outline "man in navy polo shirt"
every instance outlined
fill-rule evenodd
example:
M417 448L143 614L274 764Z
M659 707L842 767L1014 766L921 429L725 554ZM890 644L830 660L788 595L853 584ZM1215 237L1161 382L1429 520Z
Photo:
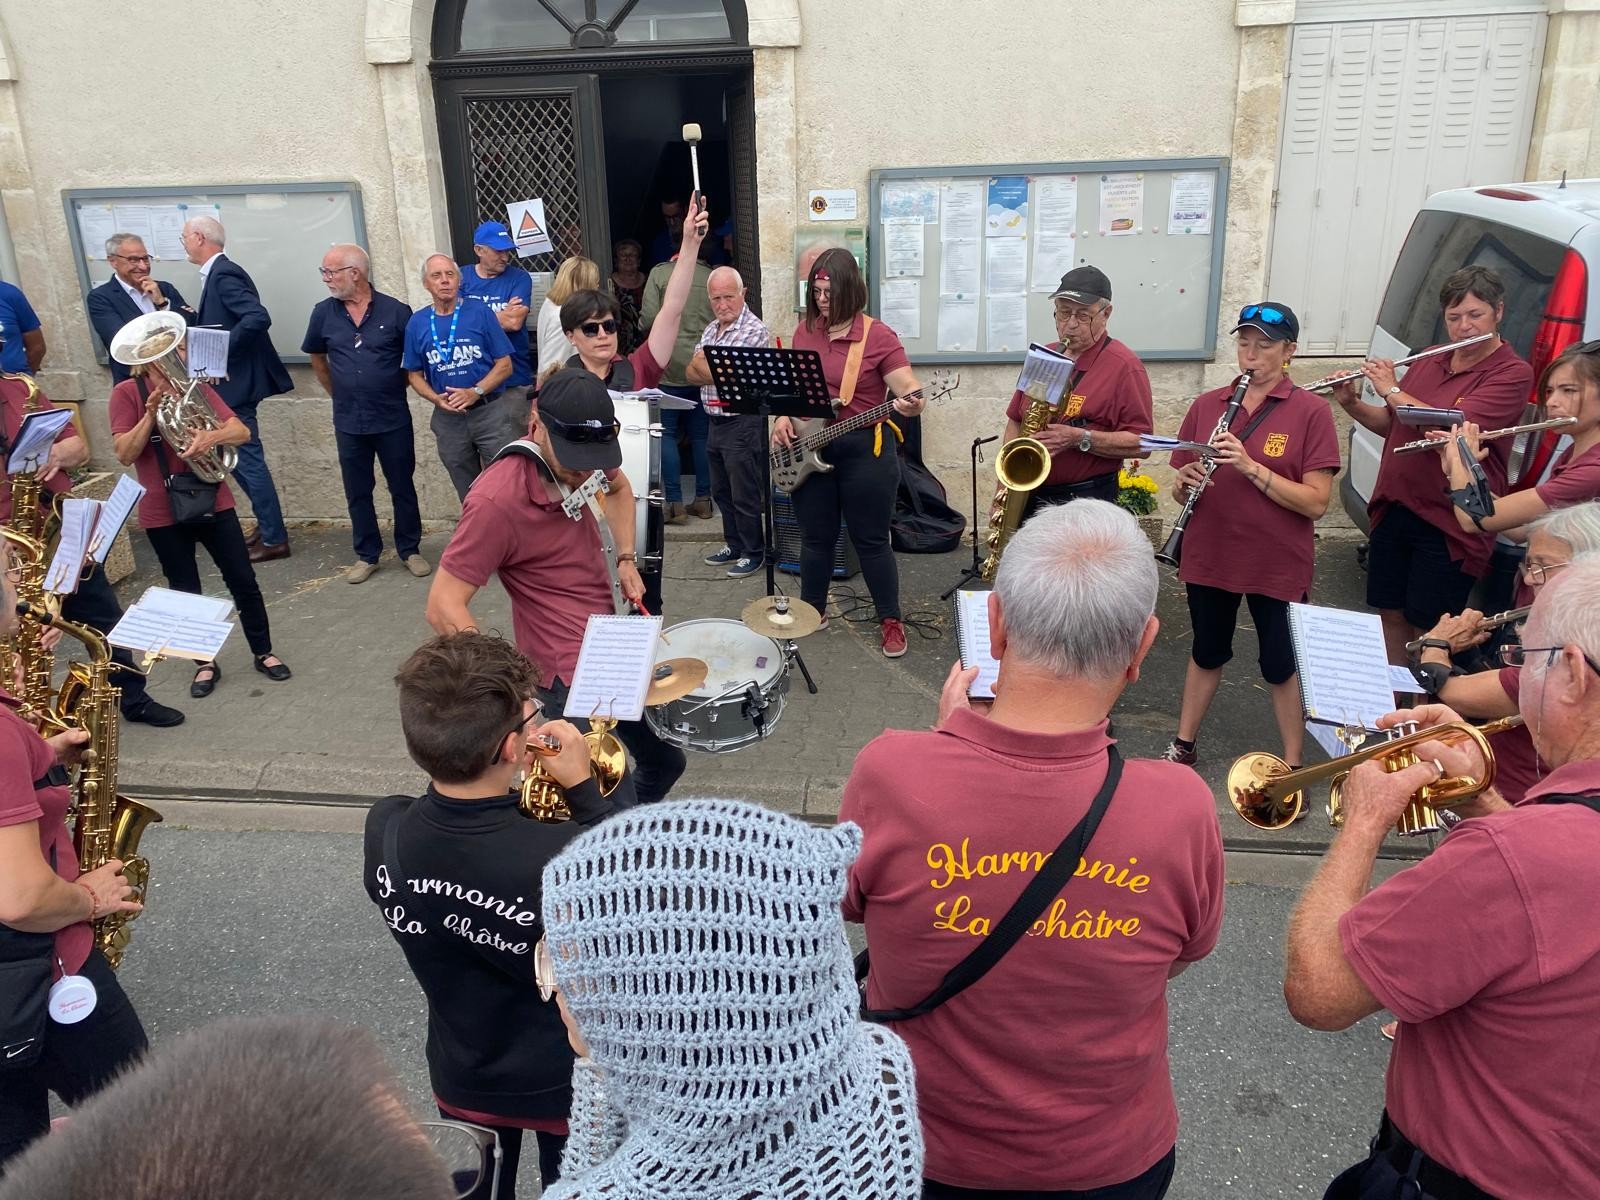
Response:
M402 362L406 329L413 312L405 302L372 289L369 258L360 245L334 245L323 257L320 274L331 295L313 309L301 350L311 357L312 368L332 400L332 416L357 561L346 570L346 581L356 585L375 573L383 547L374 504L374 457L381 465L393 508L395 551L409 572L418 578L429 575L432 567L420 556L421 517L413 479L415 464L413 431Z
M423 263L422 280L434 303L413 315L407 325L403 362L411 388L436 407L430 422L441 461L462 501L473 481L504 445L525 435L527 416L506 403L502 386L512 372L512 347L492 311L483 303L465 301L460 294L461 271L447 254L433 254Z
M520 410L519 430L526 428L529 406L529 393L535 376L525 327L529 318L532 295L531 275L515 261L515 243L505 225L486 221L473 232L476 263L462 266L461 295L484 302L494 314L511 345L512 371L504 388L507 405Z
M0 281L0 348L0 371L15 374L34 374L38 369L46 355L46 345L40 321L23 292L11 283Z

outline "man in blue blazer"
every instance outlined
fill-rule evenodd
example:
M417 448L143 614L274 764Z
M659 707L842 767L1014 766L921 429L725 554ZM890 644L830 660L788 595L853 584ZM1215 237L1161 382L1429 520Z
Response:
M106 257L114 273L111 279L91 290L86 301L88 313L94 330L108 351L113 338L124 325L141 315L161 311L177 312L188 324L195 322L196 314L172 284L154 279L151 273L151 258L141 238L135 234L115 233L105 243ZM130 368L114 359L109 359L114 385L129 378Z
M289 557L290 549L279 501L261 442L256 409L263 398L292 390L293 382L268 336L271 320L248 273L223 254L225 231L220 222L206 215L188 219L181 234L188 260L199 268L202 285L195 324L229 331L228 377L214 386L251 433L251 440L238 447L238 461L234 474L248 495L257 521L257 532L250 540L250 561L259 562Z

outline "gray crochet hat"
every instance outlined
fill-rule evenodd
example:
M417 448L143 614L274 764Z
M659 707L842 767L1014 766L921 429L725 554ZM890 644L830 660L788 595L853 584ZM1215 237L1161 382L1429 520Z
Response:
M575 1071L574 1140L585 1140L579 1123L595 1115L583 1095L586 1085L600 1086L626 1133L597 1166L567 1159L562 1184L585 1196L709 1198L780 1194L788 1200L918 1196L923 1154L908 1050L896 1035L858 1020L859 1000L840 905L862 832L851 823L824 830L750 804L723 800L686 800L629 809L579 837L545 869L542 901L549 948L561 994L589 1046L593 1068Z

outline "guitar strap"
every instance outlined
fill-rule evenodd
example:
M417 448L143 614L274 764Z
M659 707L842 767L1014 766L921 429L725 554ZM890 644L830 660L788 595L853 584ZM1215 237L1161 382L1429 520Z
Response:
M848 406L853 399L864 356L865 349L869 334L874 322L872 317L863 315L863 330L861 340L852 343L847 354L844 372L841 381L839 398L841 402L841 409Z

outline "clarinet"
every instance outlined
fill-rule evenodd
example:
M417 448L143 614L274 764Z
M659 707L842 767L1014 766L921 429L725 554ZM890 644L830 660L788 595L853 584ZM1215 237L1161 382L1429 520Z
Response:
M1197 501L1208 484L1217 466L1215 457L1206 457L1203 462L1203 478L1199 486L1192 489L1163 547L1155 556L1157 561L1165 566L1176 567L1180 564L1184 533ZM1221 434L1229 430L1241 409L1252 378L1251 372L1246 371L1240 377L1222 415L1209 438L1208 444Z

